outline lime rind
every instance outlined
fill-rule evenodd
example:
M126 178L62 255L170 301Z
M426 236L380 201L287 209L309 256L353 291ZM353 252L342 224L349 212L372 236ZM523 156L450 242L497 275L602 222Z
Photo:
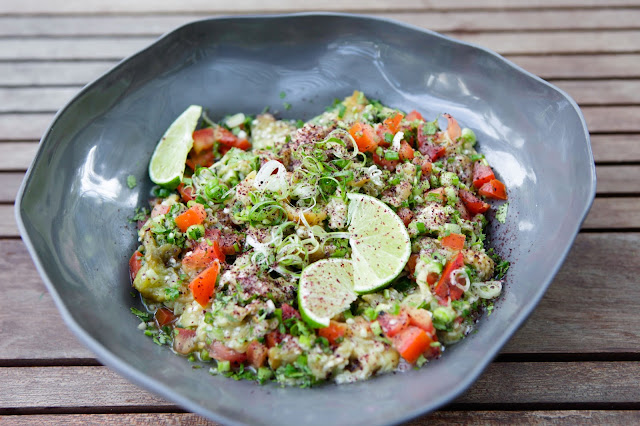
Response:
M303 270L300 278L298 292L298 306L303 319L310 325L316 328L321 328L329 326L331 318L346 310L357 297L353 287L354 278L352 261L348 259L329 258L321 260L313 263Z
M354 272L354 291L359 294L374 292L383 288L393 281L402 271L408 260L411 253L411 247L410 238L403 222L391 208L376 198L362 194L351 193L346 196L350 199L349 210L349 231L351 235L349 242L352 249L352 257Z
M193 134L202 113L202 107L197 105L191 105L178 117L174 121L168 128L161 139L158 142L151 158L149 165L149 178L156 184L171 189L177 187L181 182L184 174L185 164L188 154L193 145Z

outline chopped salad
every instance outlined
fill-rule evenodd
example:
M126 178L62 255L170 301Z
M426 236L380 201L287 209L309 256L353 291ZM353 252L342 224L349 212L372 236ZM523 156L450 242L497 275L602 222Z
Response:
M139 245L129 262L132 285L141 294L146 310L131 309L141 319L140 328L158 344L167 345L190 360L211 363L210 373L285 385L309 386L326 381L345 383L428 363L441 356L446 347L469 335L483 311L491 312L494 300L502 293L502 280L509 264L486 247L485 227L491 200L507 200L506 188L477 149L474 131L461 127L451 115L443 114L448 126L441 130L437 117L430 122L415 110L406 114L356 92L307 122L279 120L267 112L253 117L239 113L214 122L192 106L190 119L181 117L169 128L151 160L150 175L157 184L148 209L137 210ZM160 176L177 163L178 175L162 180Z

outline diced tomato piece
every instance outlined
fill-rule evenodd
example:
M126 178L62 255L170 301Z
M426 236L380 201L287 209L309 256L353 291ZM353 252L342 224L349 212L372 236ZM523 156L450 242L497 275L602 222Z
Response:
M421 177L421 179L424 179L430 176L432 171L432 164L429 160L428 158L422 158L414 157L412 163L421 168L422 172Z
M135 251L132 255L129 261L130 277L132 284L140 269L142 265L142 258L143 256L141 252L137 251Z
M398 335L391 338L395 348L406 361L412 364L416 362L420 356L430 347L432 340L423 329L413 326L408 326L407 328L401 331Z
M195 300L204 308L209 302L213 295L217 278L220 270L220 262L216 259L213 264L196 276L188 286L191 291Z
M480 188L482 186L486 183L496 178L491 167L487 165L483 164L479 162L474 163L473 176L473 184L476 188Z
M192 250L190 254L186 255L182 260L182 264L183 268L193 270L204 268L210 266L214 261L225 262L225 256L218 244L217 240L208 240L211 244L210 246L206 239Z
M268 352L268 348L262 344L257 341L252 341L249 345L246 352L247 360L253 367L258 368L263 366L267 358Z
M404 116L403 114L398 112L395 115L384 120L384 124L389 128L394 135L398 132L400 124Z
M431 336L435 333L435 329L432 322L432 318L430 313L426 309L412 308L407 308L407 312L409 316L410 325L417 327L425 331Z
M458 252L454 259L450 260L446 265L440 279L434 289L434 293L441 298L451 297L452 300L456 300L460 298L463 292L457 285L451 281L451 273L456 270L464 267L464 257L462 252Z
M214 162L214 155L213 151L204 151L199 154L195 154L192 150L191 152L190 150L189 157L185 162L187 166L193 170L196 170L197 167L210 167Z
M301 317L299 312L287 303L282 303L281 307L283 320L289 319L294 317L298 319L302 318Z
M409 278L415 280L415 270L417 262L419 258L419 254L411 254L405 268L406 271L409 272Z
M447 236L443 237L440 241L442 246L454 250L461 250L464 248L464 244L466 240L466 236L462 234L452 233Z
M196 203L186 211L175 218L175 222L181 231L182 232L186 232L189 227L193 225L203 224L202 223L207 216L207 214L204 208L200 203Z
M221 251L226 255L235 255L242 251L242 236L239 235L232 232L228 232L224 233L220 233L218 241Z
M408 226L411 221L412 220L414 215L412 211L409 208L403 207L399 209L398 208L397 214L402 220L406 227L407 226Z
M455 119L449 114L443 114L443 115L447 120L448 122L447 133L451 140L454 141L458 139L461 135L461 130L459 125Z
M349 132L356 142L357 145L360 152L373 152L377 149L377 144L374 137L374 133L372 128L370 125L357 122L350 128Z
M176 317L170 309L163 307L156 310L154 317L156 322L159 327L163 327L165 325L170 323L176 319Z
M406 141L402 141L398 152L400 161L411 160L413 160L414 156L414 150Z
M210 128L206 128L194 131L192 135L193 141L193 146L192 148L196 155L206 150L211 150L215 141L214 132L214 128L208 127Z
M429 285L433 285L434 284L438 281L439 275L435 272L429 272L427 276L427 282Z
M473 215L486 212L491 206L470 192L462 189L459 192L460 198L470 214Z
M387 148L391 145L393 138L394 134L386 125L382 123L378 123L375 127L375 138L378 145L382 147Z
M431 343L425 352L423 352L423 356L427 359L433 359L438 357L441 353L441 347L439 346L431 346L433 345ZM432 340L432 343L434 343L438 341L437 336L435 333L429 336Z
M421 120L423 121L424 119L422 115L418 112L416 110L412 110L406 117L407 122L408 121Z
M284 339L285 335L276 330L267 334L265 338L268 349L269 348L276 346Z
M507 200L507 195L505 185L499 180L493 179L482 186L479 190L479 194L484 196L488 198L503 200Z
M407 313L402 309L398 315L394 315L387 313L381 313L378 317L378 321L382 329L387 337L393 337L409 325L409 318Z
M218 126L214 130L214 140L225 146L229 148L233 147L245 150L249 149L251 145L248 140L239 138L226 128Z
M195 340L196 334L196 330L181 328L176 328L173 330L178 330L176 335L174 331L173 346L174 350L180 354L186 355L190 353L196 349L196 344Z
M194 199L195 199L195 195L193 191L193 187L189 186L190 187L185 187L183 183L179 183L181 184L176 188L181 196L182 199L185 203Z
M336 340L344 336L346 332L347 328L346 324L331 320L329 327L321 328L317 330L319 336L327 339L331 345L337 344Z
M210 345L209 350L209 356L219 361L229 361L232 363L237 364L244 363L247 359L247 354L241 353L237 351L227 347L223 343L216 341Z
M156 204L153 208L151 212L151 218L154 218L160 215L166 214L170 209L170 207L165 205L160 204Z
M387 160L383 157L378 156L374 151L373 155L373 159L374 163L383 168L390 171L394 171L396 167L400 162L399 160Z

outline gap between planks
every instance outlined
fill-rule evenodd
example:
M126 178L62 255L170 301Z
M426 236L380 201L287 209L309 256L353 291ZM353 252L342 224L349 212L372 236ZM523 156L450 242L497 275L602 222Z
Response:
M615 426L623 426L640 423L640 411L630 410L572 410L508 411L461 411L441 410L411 421L405 426L450 425L473 425L480 424L488 426L501 426L507 424L552 424L562 426L572 426L576 424L605 424ZM0 417L0 423L7 426L15 426L27 424L48 425L93 425L122 426L127 425L154 426L160 424L169 425L213 426L218 424L192 413L173 412L173 413L97 414L8 416Z
M640 406L640 390L635 380L640 374L640 363L635 362L519 363L492 363L471 388L453 402L451 406L465 406L480 407L484 405L506 404L515 409L520 406L539 405L560 407L564 405L588 407L593 404ZM116 407L123 410L132 407L176 407L172 403L146 392L105 367L30 367L26 368L0 368L0 380L3 384L3 392L0 396L0 414L15 414L21 411L46 413L53 407L60 409L72 409L82 407ZM202 370L193 370L188 380L212 380L207 372ZM214 391L210 398L217 398Z

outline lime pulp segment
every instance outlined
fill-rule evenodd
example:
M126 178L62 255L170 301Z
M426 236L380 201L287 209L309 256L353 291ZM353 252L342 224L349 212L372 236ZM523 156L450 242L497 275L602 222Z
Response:
M303 270L299 281L298 298L298 305L301 313L306 322L315 327L319 328L328 326L332 317L346 310L357 297L353 287L354 279L352 262L348 259L331 258L318 261L313 263Z
M387 285L401 273L411 254L411 243L405 225L395 212L383 202L373 197L362 194L351 193L346 196L350 199L349 208L350 225L348 229L350 234L349 242L352 249L352 258L354 274L354 289L358 294L373 292Z
M192 135L197 125L199 119L202 113L202 107L197 105L191 105L170 125L163 136L157 144L149 164L149 178L156 184L172 189L179 185L183 177L187 156L193 145L193 139Z

